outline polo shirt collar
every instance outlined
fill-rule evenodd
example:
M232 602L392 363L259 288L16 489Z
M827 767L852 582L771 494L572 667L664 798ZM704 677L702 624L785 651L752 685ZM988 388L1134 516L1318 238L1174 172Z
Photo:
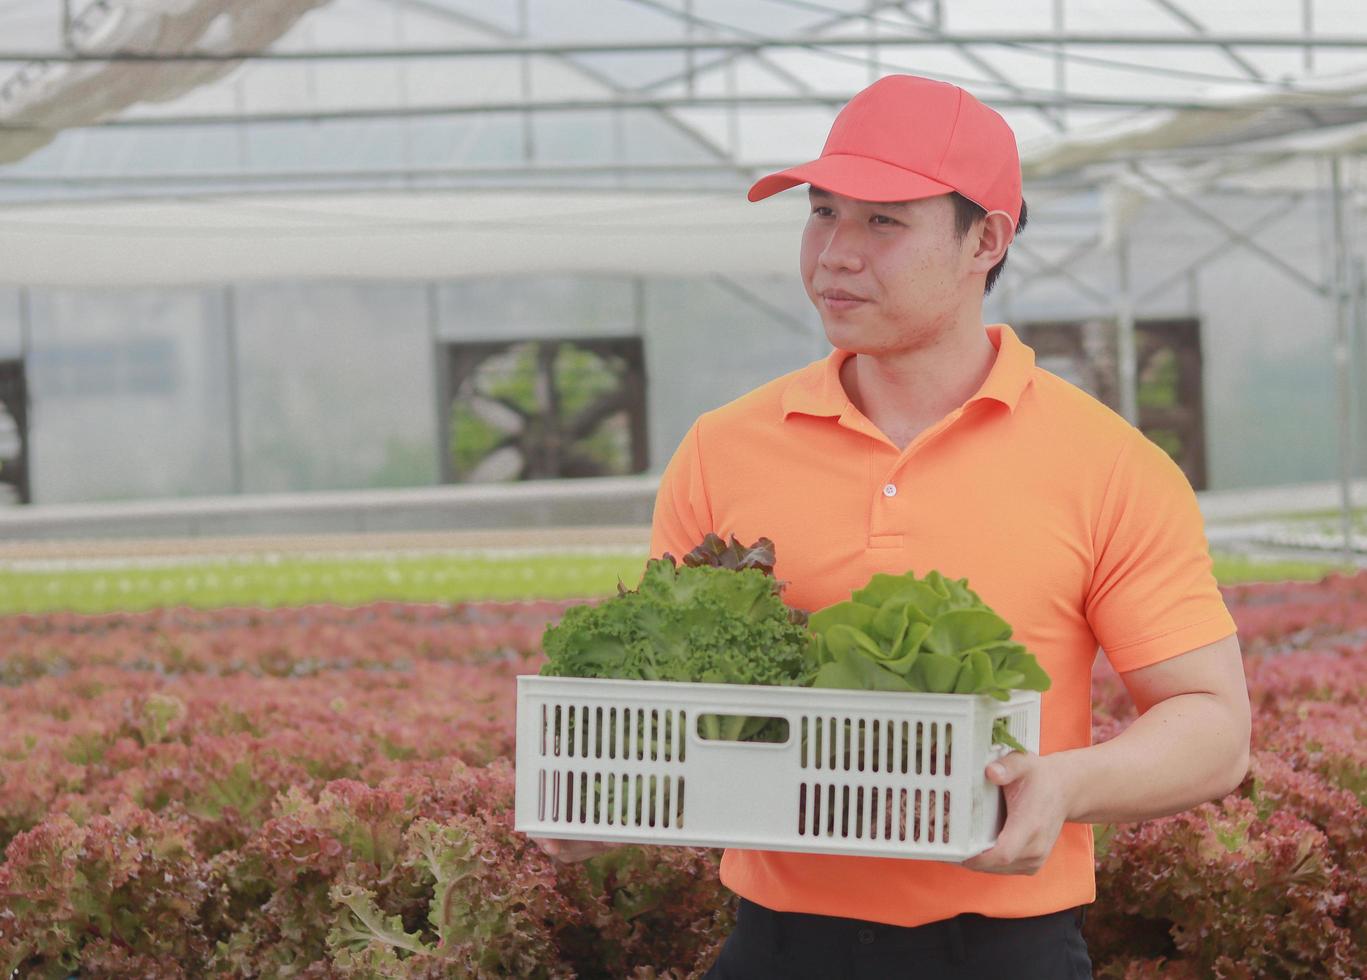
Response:
M836 348L827 357L800 370L783 392L781 403L784 419L794 413L822 416L841 416L850 401L841 383L839 374L841 366L853 353ZM997 401L1013 412L1025 387L1029 384L1035 363L1034 350L1023 343L1008 324L995 324L985 327L989 340L998 352L991 371L976 394L969 398L967 404L986 399Z

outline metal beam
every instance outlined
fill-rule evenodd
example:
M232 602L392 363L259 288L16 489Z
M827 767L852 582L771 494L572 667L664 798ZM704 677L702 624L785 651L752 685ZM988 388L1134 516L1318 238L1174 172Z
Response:
M1189 27L1199 36L1210 37L1207 27L1172 0L1150 0L1150 2L1158 6ZM1225 42L1218 45L1229 60L1254 80L1265 81L1265 77L1257 68L1236 52Z
M404 5L450 21L507 39L511 36L507 31L487 21L428 0L400 0ZM728 159L724 151L714 140L669 112L663 111L658 114L662 123L675 130L706 153L719 160ZM611 76L585 65L564 53L555 53L551 56L585 77L599 84L617 96L623 95L627 90ZM614 116L616 145L620 145L621 122L619 113Z
M1146 288L1136 299L1136 304L1141 304L1159 295L1178 282L1189 278L1208 262L1227 254L1227 243L1223 241L1183 264L1182 268ZM1291 196L1275 209L1240 229L1240 233L1250 238L1273 224L1281 218L1298 209L1306 195L1296 194ZM1193 310L1195 304L1189 304Z
M1313 0L1302 0L1302 28L1306 42L1303 48L1303 69L1307 75L1314 71L1313 55L1314 47L1313 39L1314 35L1314 21Z
M1091 285L1060 264L1043 257L1040 253L1016 239L1010 246L1023 254L1053 275L1063 279L1084 295L1109 309L1113 304L1113 297ZM1032 269L1032 274L1039 274Z
M450 389L449 362L441 334L439 287L436 282L428 281L424 287L424 296L428 335L428 345L432 376L435 417L436 484L454 483L451 461L450 442L451 404L454 394Z
M1333 292L1335 333L1333 349L1338 416L1337 423L1343 560L1353 564L1353 513L1352 482L1354 474L1352 371L1350 356L1353 288L1351 282L1353 264L1348 243L1350 235L1347 225L1347 205L1342 170L1342 159L1336 156L1330 159L1330 181L1332 232L1334 247L1333 270Z
M69 126L48 127L38 124L0 123L0 130L34 132L87 128L118 128L151 129L172 127L345 121L443 117L505 113L518 116L526 112L572 112L631 109L659 111L702 108L728 108L739 104L762 108L822 106L837 109L849 101L854 92L801 95L771 95L738 93L734 96L581 99L577 100L383 107L336 110L307 110L240 115L221 113L124 117ZM1068 105L1117 110L1147 108L1219 112L1228 111L1229 103L1181 98L1083 96L1074 93L1068 97ZM1055 98L1022 98L1006 96L986 100L999 108L1058 108L1062 104Z
M1206 26L1185 10L1174 0L1149 0L1188 26L1199 35L1208 36L1209 32ZM1267 84L1268 80L1261 71L1244 57L1236 52L1227 43L1219 46L1228 59L1251 79L1260 83ZM1307 106L1296 110L1315 125L1323 125L1322 118ZM1279 87L1291 89L1292 85L1282 82Z
M1135 330L1135 305L1133 299L1130 254L1129 230L1122 222L1116 233L1114 246L1117 280L1117 287L1114 300L1116 322L1117 380L1121 415L1135 427L1139 424L1137 400L1137 364Z
M230 283L222 288L222 314L224 329L225 361L225 383L227 398L227 436L230 471L231 492L238 495L244 493L244 457L241 418L241 410L237 302L235 287Z
M68 52L74 51L75 45L72 35L73 15L71 8L71 0L62 0L61 36L63 48Z
M683 21L687 25L689 42L695 41L695 29L700 26L726 31L739 38L763 41L764 35L699 16L694 12L691 0L683 11L673 9L659 0L633 0L636 4ZM696 93L695 82L699 72L729 65L747 52L732 52L700 68L696 62L697 48L686 50L686 68L682 74L673 75L634 89L637 93L656 90L672 81L683 79L687 82L690 98ZM762 53L750 52L751 56L773 75L801 92L810 92L811 88L804 79L769 59ZM834 24L854 19L855 14L835 19ZM825 29L818 25L817 29Z
M772 304L729 276L718 274L710 277L711 281L722 289L778 322L799 337L810 340L816 336L812 328L813 324L804 321L785 310Z
M368 60L427 58L484 58L494 56L603 54L627 55L647 52L726 51L758 51L768 49L867 47L870 42L864 35L820 38L766 38L750 40L641 39L629 41L589 41L529 44L524 43L390 48L338 48L303 51L275 50L155 52L151 51L110 52L0 49L0 62L190 62ZM878 37L881 46L1012 45L1025 44L1074 46L1303 48L1308 44L1304 34L1207 34L1124 34L1031 32L999 33L889 34ZM1357 49L1367 48L1367 35L1318 35L1309 43L1316 48Z
M424 179L498 177L532 178L571 176L672 175L736 174L737 166L723 161L673 164L623 163L565 165L542 164L484 167L416 167L340 170L159 172L128 174L106 173L34 173L30 174L8 173L0 168L0 187L78 187L108 185L157 187L236 182L246 185L332 184L359 181L408 181ZM744 176L782 169L792 161L747 162Z
M1100 234L1090 236L1074 245L1062 256L1056 260L1049 261L1049 268L1055 270L1054 276L1065 270L1075 262L1091 254L1097 246L1101 244L1102 239ZM1035 283L1045 281L1053 276L1044 277L1036 276L1021 283L1012 289L1012 300L1018 299L1020 295L1029 290ZM1090 292L1086 294L1092 298L1102 297L1103 293L1099 291ZM1040 261L1039 253L1034 253L1030 257ZM1012 242L1012 248L1018 243ZM1081 280L1075 279L1074 284Z
M1165 197L1181 205L1191 213L1225 233L1231 241L1242 246L1265 260L1311 291L1326 296L1330 294L1330 287L1326 286L1292 265L1276 253L1259 244L1246 234L1233 226L1188 196L1180 193L1133 163L1128 170Z
M991 62L971 48L962 47L957 50L957 54L991 77L997 82L1018 96L1026 96L1026 91ZM1062 132L1066 129L1062 110L1057 108L1042 108L1037 110L1047 124L1056 131ZM933 22L927 22L903 6L903 12L911 19L915 21L933 36L943 37L942 27ZM939 16L938 8L934 13Z
M826 19L810 24L795 35L788 35L786 40L815 53L830 58L835 57L852 62L869 60L836 55L819 49L827 46L822 32L856 20L863 20L884 23L866 9L862 11L838 11L820 4L781 0L786 5L829 15ZM810 91L810 87L804 80L765 57L745 50L732 50L702 65L693 64L693 70L700 72L720 67L740 57L750 55L781 79L803 91ZM660 77L636 89L640 94L656 91L677 82L690 79L688 70ZM726 30L739 37L763 40L764 35L691 15L695 22L721 30ZM914 20L915 16L905 9L905 0L879 0L878 11L886 8L899 10ZM655 0L634 0L639 3L646 2L654 9L668 10ZM811 41L800 43L803 37L810 37ZM901 29L905 26L899 23L891 26ZM881 34L877 43L883 43ZM865 41L866 46L874 42Z

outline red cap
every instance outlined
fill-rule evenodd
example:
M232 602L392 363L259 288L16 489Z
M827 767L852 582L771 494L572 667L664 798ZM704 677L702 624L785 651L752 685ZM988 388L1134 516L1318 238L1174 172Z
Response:
M837 115L819 159L763 177L752 186L747 197L753 202L805 182L836 193L865 201L898 201L918 199L956 191L988 211L1004 211L1015 224L1019 218L1022 190L1021 170L1014 134L1001 115L958 86L921 77L900 74L883 77L854 96Z

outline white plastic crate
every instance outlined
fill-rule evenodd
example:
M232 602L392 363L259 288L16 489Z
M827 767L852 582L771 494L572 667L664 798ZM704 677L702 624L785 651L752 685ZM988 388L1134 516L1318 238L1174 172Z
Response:
M994 718L1006 717L1011 735L1032 751L1038 752L1040 694L1018 691L1005 703L986 696L525 676L517 677L516 829L532 836L641 843L778 850L960 861L991 847L1003 819L1000 790L984 777L986 764L1010 750L990 742ZM762 743L703 740L697 720L707 714L782 717L789 725L785 743Z

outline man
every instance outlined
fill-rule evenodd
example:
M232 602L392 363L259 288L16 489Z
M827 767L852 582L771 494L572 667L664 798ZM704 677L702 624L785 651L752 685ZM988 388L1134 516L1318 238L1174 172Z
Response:
M1008 817L995 846L961 864L737 849L723 854L721 881L741 896L739 920L709 978L887 977L1069 980L1092 974L1080 931L1082 907L1095 899L1092 823L1137 821L1170 814L1233 791L1248 770L1249 706L1235 626L1216 587L1195 495L1172 459L1125 420L1073 385L1035 366L1033 354L1006 324L983 325L982 301L1025 217L1015 137L1001 116L955 86L901 74L883 78L857 95L838 115L819 159L758 180L751 201L806 182L812 206L802 240L801 275L834 349L829 356L699 417L662 475L650 553L684 555L710 531L747 541L770 536L788 603L811 611L844 600L876 572L961 576L1008 623L1053 679L1043 698L1040 754L1011 753L985 773L1006 795ZM1090 674L1099 645L1120 673L1141 714L1125 732L1103 745L1090 744ZM546 845L564 861L592 855L603 845L558 842Z

